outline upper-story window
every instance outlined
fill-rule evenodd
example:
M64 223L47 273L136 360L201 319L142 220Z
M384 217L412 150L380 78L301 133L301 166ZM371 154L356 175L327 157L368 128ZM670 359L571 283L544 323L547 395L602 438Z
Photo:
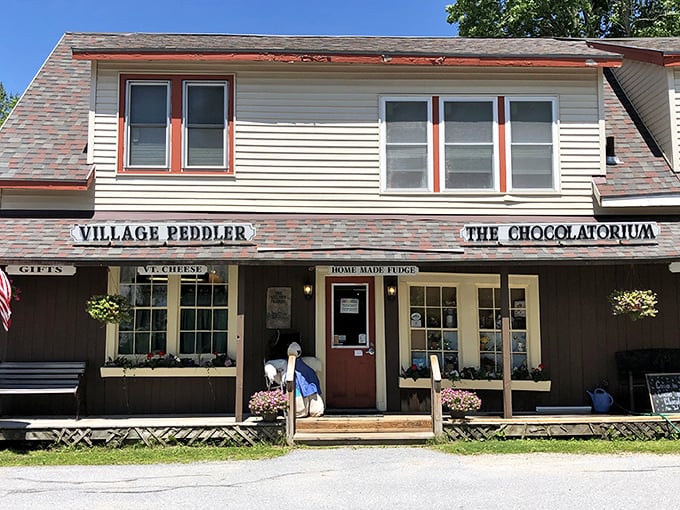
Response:
M444 189L449 190L493 190L497 188L498 177L497 152L497 114L495 102L491 99L460 99L450 100L446 99L442 101L443 119L442 127L444 144Z
M386 186L388 190L430 190L431 162L431 103L429 99L394 98L383 102L383 113L385 177Z
M196 76L188 77L184 76L156 77L125 75L121 77L121 93L119 170L129 172L150 172L163 171L173 173L190 172L208 172L233 173L232 127L233 97L232 77Z
M556 124L555 101L551 99L541 99L507 98L507 105L509 133L509 164L511 180L511 189L553 189L557 188L556 177L556 156L554 148L554 141L556 137Z
M556 98L494 97L430 97L383 98L381 104L383 187L385 191L465 192L550 191L557 190L559 186L557 150L557 102Z

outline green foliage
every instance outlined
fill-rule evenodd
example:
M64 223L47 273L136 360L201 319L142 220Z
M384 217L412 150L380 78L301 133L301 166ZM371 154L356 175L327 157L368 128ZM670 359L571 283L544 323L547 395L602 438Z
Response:
M11 111L19 100L19 96L15 94L8 94L6 91L1 81L0 83L0 127L1 127Z
M466 37L653 37L680 35L680 0L474 0L457 0L454 4L446 6L447 21L452 24L459 23L459 35Z
M635 289L631 290L615 290L607 297L612 307L612 311L613 315L629 315L633 321L647 317L655 317L658 312L656 305L658 301L656 293L651 290L640 290Z
M104 323L127 323L131 321L131 307L127 299L121 295L97 295L92 297L87 301L86 308L87 313L94 319Z

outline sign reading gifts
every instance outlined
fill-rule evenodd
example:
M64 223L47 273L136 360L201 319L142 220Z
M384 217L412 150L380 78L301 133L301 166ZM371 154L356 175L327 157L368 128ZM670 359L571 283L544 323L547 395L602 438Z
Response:
M460 232L461 238L469 242L506 242L574 241L590 242L595 241L655 241L659 234L659 226L654 222L596 223L587 223L495 224L470 224L463 227Z
M103 242L126 241L140 242L145 241L154 241L163 242L168 241L189 242L250 241L255 235L255 227L249 223L174 223L152 224L100 223L95 224L75 225L70 230L72 240L78 242Z

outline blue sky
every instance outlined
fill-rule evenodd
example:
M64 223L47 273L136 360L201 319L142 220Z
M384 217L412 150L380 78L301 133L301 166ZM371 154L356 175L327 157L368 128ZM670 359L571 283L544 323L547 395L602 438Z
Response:
M80 31L99 32L146 32L317 35L360 35L453 36L457 31L446 22L445 6L454 0L246 0L2 0L2 13L6 18L0 31L0 80L8 92L19 93L24 91L64 32Z

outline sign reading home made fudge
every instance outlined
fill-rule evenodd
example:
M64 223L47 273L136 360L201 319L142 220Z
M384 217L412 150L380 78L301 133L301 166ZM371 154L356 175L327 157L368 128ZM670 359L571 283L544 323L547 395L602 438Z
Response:
M545 223L497 224L472 224L464 225L460 232L461 238L469 242L499 242L510 243L514 242L569 241L594 242L603 241L655 241L659 234L659 228L656 222L627 222L623 223L594 222L590 223Z
M416 274L418 273L418 266L393 266L389 265L387 266L330 266L329 271L329 275L340 275L351 276L358 275L362 276L366 275L370 276L374 275L385 276L396 276Z
M136 223L132 224L122 223L92 223L94 224L74 225L70 232L72 240L78 242L145 242L149 241L164 242L192 242L249 241L255 236L255 227L249 223Z

